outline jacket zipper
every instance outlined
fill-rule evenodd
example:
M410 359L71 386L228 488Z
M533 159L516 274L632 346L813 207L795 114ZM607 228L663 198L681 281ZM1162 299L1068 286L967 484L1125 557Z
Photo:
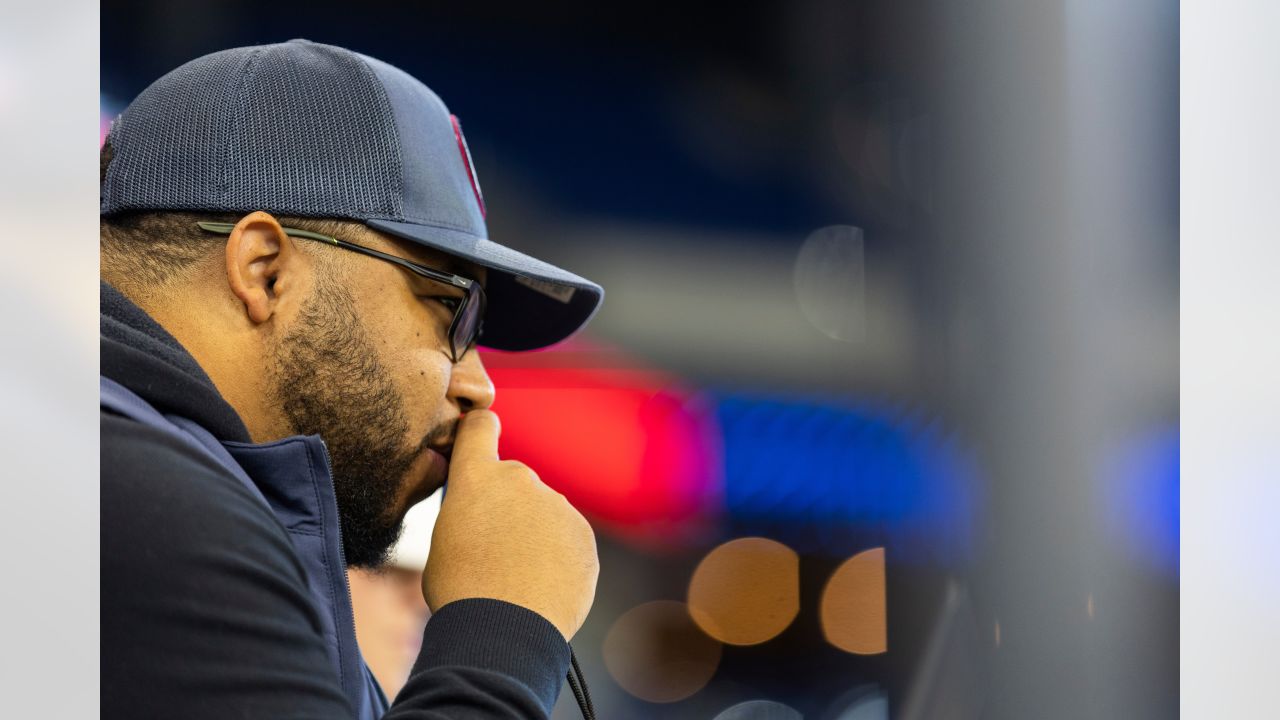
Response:
M340 567L339 572L342 578L342 586L345 591L348 605L352 605L349 576L348 577L344 545L342 541L341 519L340 514L336 517L338 529L338 535L337 542ZM332 465L327 446L323 438L318 435L322 449L322 458L325 464L325 469L332 486L333 480ZM357 685L361 695L365 695L364 664L363 657L359 650L357 640L357 652L359 676ZM354 616L354 607L347 614L351 633L350 637L357 637ZM343 659L343 637L338 637L340 670ZM336 486L335 488L335 511L336 509Z

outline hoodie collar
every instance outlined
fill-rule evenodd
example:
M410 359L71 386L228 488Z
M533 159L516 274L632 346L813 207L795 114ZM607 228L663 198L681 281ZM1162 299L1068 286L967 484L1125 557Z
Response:
M111 285L100 281L100 352L101 374L123 385L165 414L174 414L196 422L224 441L251 442L246 427L236 412L220 394L212 381L188 351L155 320Z

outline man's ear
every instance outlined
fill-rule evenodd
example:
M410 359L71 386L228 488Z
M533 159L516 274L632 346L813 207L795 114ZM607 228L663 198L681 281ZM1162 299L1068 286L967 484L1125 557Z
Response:
M285 285L293 282L297 273L295 248L292 238L286 235L280 224L270 213L256 211L241 218L234 227L226 243L226 261L228 282L232 291L244 305L247 316L256 324L266 322L277 309L278 295L286 289Z

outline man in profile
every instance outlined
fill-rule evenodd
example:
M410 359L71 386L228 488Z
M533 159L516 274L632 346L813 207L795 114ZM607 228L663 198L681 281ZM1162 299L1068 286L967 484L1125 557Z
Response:
M458 121L431 90L394 66L339 48L297 40L218 52L189 62L154 82L120 115L103 147L101 211L101 640L103 717L201 718L472 718L549 716L572 658L568 643L590 610L598 569L594 537L583 517L527 467L497 456L499 421L489 409L495 392L474 346L525 351L558 342L582 327L598 308L604 292L592 282L487 240L482 193ZM408 508L443 486L448 483L422 587L432 613L410 678L390 708L357 649L345 570L383 565Z

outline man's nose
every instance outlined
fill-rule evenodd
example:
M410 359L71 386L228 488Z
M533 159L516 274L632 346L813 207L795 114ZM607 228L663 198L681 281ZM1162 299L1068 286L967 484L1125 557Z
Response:
M478 349L472 348L460 361L453 366L448 393L449 399L457 404L461 412L467 412L474 409L487 409L492 405L495 395L495 388L484 367Z

